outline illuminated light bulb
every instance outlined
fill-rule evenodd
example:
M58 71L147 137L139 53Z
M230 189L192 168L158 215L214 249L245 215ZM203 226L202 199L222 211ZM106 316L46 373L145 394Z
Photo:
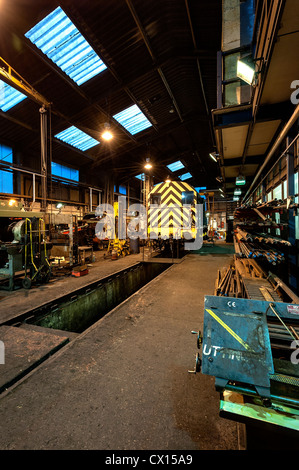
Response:
M149 163L145 164L144 168L147 169L151 169L152 167L153 166Z
M103 132L102 137L104 140L108 141L112 139L113 138L113 134L108 130L107 130Z

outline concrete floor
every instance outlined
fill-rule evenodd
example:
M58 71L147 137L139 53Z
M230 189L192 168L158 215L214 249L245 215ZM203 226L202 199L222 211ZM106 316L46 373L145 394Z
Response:
M121 258L116 261L111 261L111 259L103 260L103 256L102 252L96 252L97 260L88 266L89 271L88 275L82 277L64 276L54 278L50 283L37 286L33 284L32 288L27 290L22 288L22 289L11 291L0 290L1 299L0 304L0 325L18 316L42 305L56 300L57 296L61 296L66 295L97 280L113 274L121 270L143 261L144 257L143 253L135 254Z
M234 450L238 449L238 424L219 417L219 395L214 389L214 378L200 374L192 375L187 372L195 366L196 338L190 330L202 329L204 296L213 294L217 270L229 264L232 255L207 253L203 256L195 254L188 255L182 263L173 266L136 293L34 370L18 383L0 396L0 449L81 450Z

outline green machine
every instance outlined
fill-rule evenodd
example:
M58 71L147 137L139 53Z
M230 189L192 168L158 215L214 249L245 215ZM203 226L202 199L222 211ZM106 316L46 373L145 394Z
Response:
M37 284L49 282L51 274L51 268L48 256L52 245L46 240L46 229L42 213L36 212L25 211L20 203L11 200L9 201L0 201L0 235L1 239L0 244L0 289L13 290L22 287L29 289L33 283Z

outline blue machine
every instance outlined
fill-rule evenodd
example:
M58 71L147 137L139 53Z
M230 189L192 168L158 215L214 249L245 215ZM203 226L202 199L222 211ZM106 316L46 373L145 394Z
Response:
M270 397L270 376L274 371L266 313L267 307L262 302L243 299L231 299L208 296L205 300L204 325L202 353L202 373L215 376L216 380L216 387L225 387L228 381L236 381L248 384L254 385L260 395L266 397Z
M299 430L299 353L295 354L294 348L299 349L298 335L292 325L299 325L299 305L258 300L232 298L216 296L205 296L203 335L198 331L197 345L201 352L197 354L194 372L198 372L215 377L215 386L221 395L221 415L242 421L244 417L262 420L293 429ZM278 337L288 338L282 347L283 354L280 350L280 344L273 345L271 339L272 327L274 332L279 331ZM234 394L238 394L238 400Z

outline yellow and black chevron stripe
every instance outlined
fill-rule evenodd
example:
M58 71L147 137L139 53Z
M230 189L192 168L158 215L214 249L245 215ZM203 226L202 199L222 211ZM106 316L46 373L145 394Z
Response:
M176 182L161 183L154 187L148 196L148 233L154 232L158 235L178 235L178 231L181 236L181 228L190 226L190 214L187 208L183 208L182 193L185 192L193 192L194 196L192 206L192 217L191 222L192 231L194 231L195 219L194 207L197 201L197 194L195 189L187 183L186 182ZM159 208L154 208L151 202L152 196L160 196Z

